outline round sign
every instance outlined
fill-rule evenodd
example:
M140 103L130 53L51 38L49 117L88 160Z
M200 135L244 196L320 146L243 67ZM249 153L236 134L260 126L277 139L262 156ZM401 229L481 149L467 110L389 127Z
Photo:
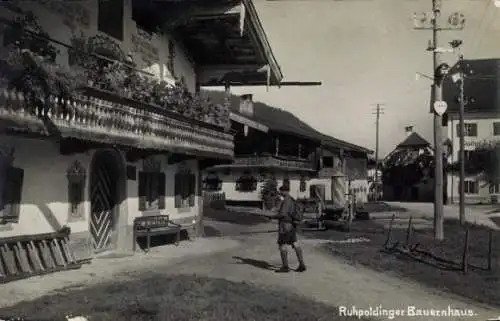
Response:
M444 101L435 101L433 105L435 113L441 116L446 112L447 108L448 107L446 102Z

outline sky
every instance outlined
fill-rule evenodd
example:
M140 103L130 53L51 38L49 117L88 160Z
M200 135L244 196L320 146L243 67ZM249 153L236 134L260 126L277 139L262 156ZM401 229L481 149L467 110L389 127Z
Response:
M404 126L414 126L414 130L433 143L433 115L429 113L431 81L425 78L416 79L416 72L432 75L432 54L426 50L432 31L413 30L413 12L431 12L432 0L284 0L276 1L254 0L257 9L271 46L284 75L284 81L322 81L322 87L271 87L267 92L265 87L232 87L232 92L238 95L252 93L255 101L261 101L293 113L312 126L326 134L359 145L375 149L375 104L382 103L383 113L380 119L380 157L384 156L405 138ZM441 33L439 46L447 48L449 40L463 39L462 51L466 59L500 58L500 8L495 7L492 0L442 0L442 22L446 21L449 14L459 11L466 16L466 27L461 31L445 31ZM456 54L447 53L442 56L443 61L451 65L456 62Z

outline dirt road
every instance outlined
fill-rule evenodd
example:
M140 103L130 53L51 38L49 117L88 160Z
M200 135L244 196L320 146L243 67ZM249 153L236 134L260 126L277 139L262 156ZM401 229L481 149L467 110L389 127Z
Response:
M284 289L316 301L337 307L344 306L348 309L398 310L407 315L395 316L394 320L484 320L500 315L495 309L469 302L453 296L403 280L398 277L375 272L360 266L349 265L319 250L317 245L325 241L309 239L303 241L306 259L309 265L308 271L304 273L275 274L272 266L278 266L280 261L275 241L276 237L273 224L267 223L256 224L246 227L225 222L207 222L214 229L222 230L223 237L216 237L185 244L178 248L167 246L155 249L147 255L139 254L127 257L98 260L79 271L70 271L1 285L0 307L10 306L25 300L31 300L64 288L73 287L84 287L111 279L126 282L152 271L170 276L183 275L196 275L248 283L258 287ZM408 311L413 308L424 312L433 309L442 310L455 309L454 312L471 310L475 316L464 317L408 316ZM290 253L292 267L296 264L293 254ZM389 319L388 315L378 318L382 320Z

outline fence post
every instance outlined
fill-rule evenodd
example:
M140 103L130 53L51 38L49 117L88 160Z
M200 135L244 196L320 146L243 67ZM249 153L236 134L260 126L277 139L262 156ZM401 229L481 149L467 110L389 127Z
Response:
M386 241L384 245L384 248L387 249L389 242L390 244L392 233L393 223L395 219L395 214L393 214L391 219L388 232Z
M488 271L492 271L492 262L493 248L492 250L493 244L493 231L491 230L489 230L488 247Z
M409 248L410 247L412 235L413 229L412 216L410 216L408 223L406 239L406 244Z
M467 228L465 233L465 237L463 253L462 264L462 271L465 273L467 273L468 265L468 257L469 233L469 229Z

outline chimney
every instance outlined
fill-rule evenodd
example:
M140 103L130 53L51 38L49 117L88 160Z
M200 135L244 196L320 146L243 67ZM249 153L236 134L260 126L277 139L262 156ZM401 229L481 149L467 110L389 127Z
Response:
M413 133L413 126L406 126L405 129L406 137L407 137L411 134Z
M251 94L240 95L240 103L239 112L244 115L246 115L252 117L253 115L253 95Z

